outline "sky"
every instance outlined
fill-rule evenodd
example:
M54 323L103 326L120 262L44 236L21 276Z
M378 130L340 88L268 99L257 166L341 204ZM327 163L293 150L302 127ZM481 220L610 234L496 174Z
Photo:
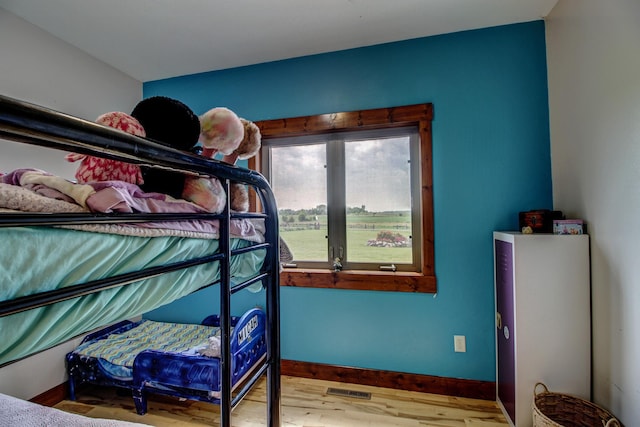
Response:
M347 167L346 176L346 194L348 207L361 207L363 204L368 212L378 212L400 210L411 210L409 173L410 174L408 137L375 139L374 140L348 141L345 145L345 155ZM271 183L275 194L279 209L308 209L327 203L326 196L327 191L326 168L326 148L324 143L310 145L284 146L272 146L271 157L272 170Z

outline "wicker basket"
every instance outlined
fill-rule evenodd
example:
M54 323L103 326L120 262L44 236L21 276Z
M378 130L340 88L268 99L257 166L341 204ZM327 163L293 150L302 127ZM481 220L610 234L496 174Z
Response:
M533 427L621 427L620 423L611 413L589 401L565 394L549 392L546 386L542 383L537 383L534 387L533 412ZM537 391L540 386L545 390L541 392Z

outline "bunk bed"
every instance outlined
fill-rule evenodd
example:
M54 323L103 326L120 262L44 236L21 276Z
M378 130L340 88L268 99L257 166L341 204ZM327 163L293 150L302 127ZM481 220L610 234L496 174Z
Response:
M214 393L220 406L220 426L230 426L231 411L264 374L267 378L267 426L280 426L279 261L278 221L275 200L267 182L259 173L170 148L147 139L125 133L49 109L0 95L0 142L5 150L17 142L174 171L198 177L216 177L222 184L228 199L224 209L220 214L181 209L176 212L135 211L125 212L70 210L53 203L53 209L35 212L0 208L0 233L3 243L6 269L0 284L0 331L4 331L0 366L91 331L141 314L205 287L219 286L220 305L211 309L218 314L220 344L219 387ZM232 394L233 377L231 296L237 292L261 289L265 292L265 354L240 388ZM232 181L244 184L255 192L260 212L237 213L230 210L229 189ZM22 178L22 174L34 174L36 181L44 174L35 170L17 170L3 177L4 181ZM0 192L0 201L11 197ZM177 231L170 224L180 224Z

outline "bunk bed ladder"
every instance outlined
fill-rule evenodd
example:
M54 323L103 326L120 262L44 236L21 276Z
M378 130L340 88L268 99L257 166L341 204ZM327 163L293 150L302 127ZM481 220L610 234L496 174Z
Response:
M268 272L263 278L263 283L266 290L267 342L267 358L265 363L267 375L267 426L272 427L279 427L281 423L281 389L279 315L279 272L278 221L276 205L272 193L256 188L264 210L268 213L264 216L266 223L266 241L271 243L267 248L264 270ZM249 279L242 283L236 284L233 288L225 286L220 287L221 366L220 427L231 427L231 412L235 405L239 403L252 384L262 376L263 368L250 380L248 385L240 392L238 398L234 400L231 391L232 378L231 355L229 346L231 331L231 295L238 290L242 289L252 283L256 279ZM229 245L229 226L231 218L247 216L242 214L232 216L229 209L230 203L230 179L225 179L223 183L227 196L227 201L225 209L222 215L226 217L221 223L220 236L221 247L220 251L223 256L221 263L221 283L230 283L230 273L232 252ZM256 245L244 250L256 250L265 246Z
M221 262L220 275L220 319L221 341L221 368L220 427L231 427L232 395L231 391L232 381L232 374L230 345L231 327L231 314L230 310L231 302L231 286L223 286L226 283L230 284L231 275L230 268L231 261L230 236L229 223L231 219L230 208L231 202L229 189L230 185L229 179L225 179L223 185L227 199L225 204L225 208L223 214L224 218L220 223L220 253L224 256Z

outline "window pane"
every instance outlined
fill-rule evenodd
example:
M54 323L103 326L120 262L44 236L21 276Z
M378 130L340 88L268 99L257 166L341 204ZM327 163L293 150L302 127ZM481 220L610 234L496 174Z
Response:
M347 261L386 264L412 264L411 191L410 154L410 137L404 137L372 140L350 141L345 142L345 170L347 221Z
M296 261L320 261L327 262L328 258L327 241L327 205L326 148L325 144L316 144L312 145L286 146L271 146L271 185L277 201L279 211L280 231L281 236L290 248Z

